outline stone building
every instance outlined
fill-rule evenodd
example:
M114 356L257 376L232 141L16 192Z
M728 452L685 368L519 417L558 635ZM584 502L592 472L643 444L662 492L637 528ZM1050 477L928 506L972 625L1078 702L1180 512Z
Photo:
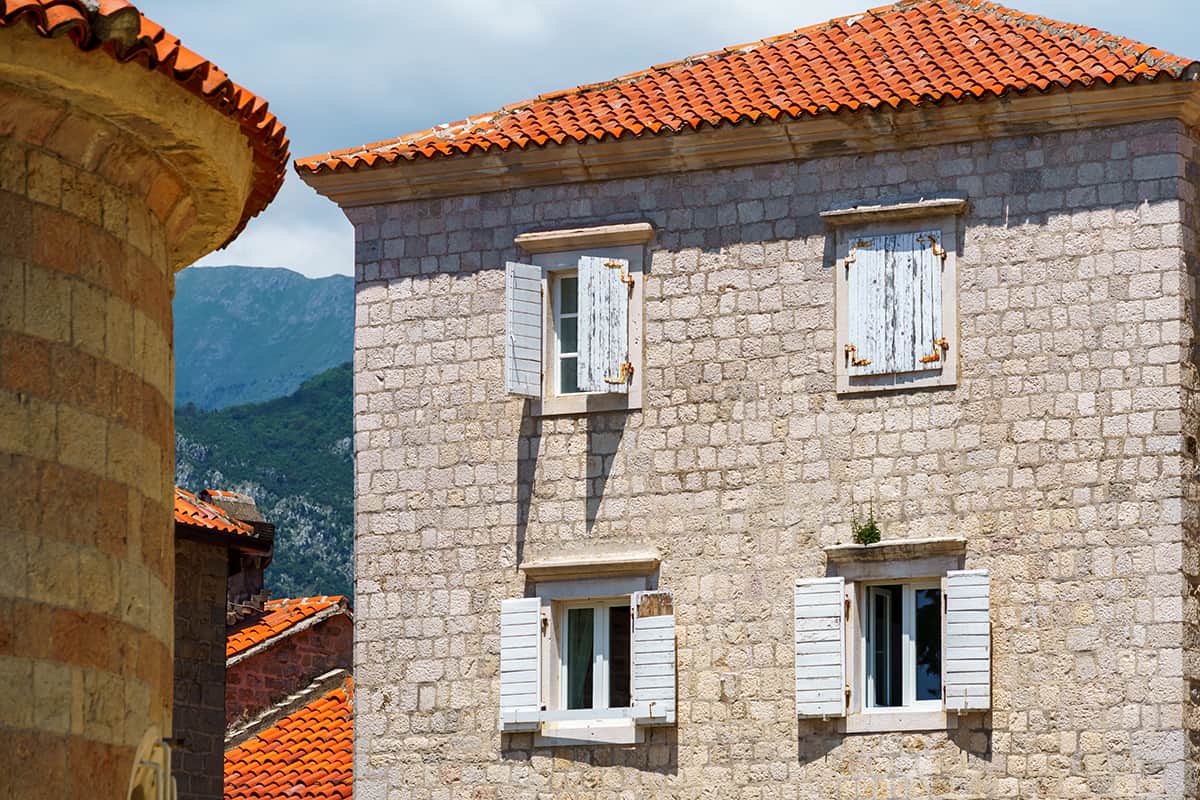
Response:
M363 798L517 798L1198 797L1197 547L1195 289L1200 221L1200 64L1087 28L964 0L917 0L532 100L418 134L297 162L304 180L345 209L356 230L356 792Z
M172 736L173 603L174 599L172 298L175 272L228 241L275 196L287 162L286 133L264 103L122 0L0 0L0 474L7 494L0 524L0 785L8 798L151 798L163 787L169 756L163 742Z
M264 573L273 553L274 526L264 521L251 498L228 492L201 491L198 496L177 487L174 504L175 528L175 569L183 579L176 582L174 613L174 665L173 740L178 744L172 758L172 774L175 779L178 800L220 800L223 796L223 759L225 735L226 651L226 619L261 613L267 596L262 588ZM220 506L209 500L222 500Z

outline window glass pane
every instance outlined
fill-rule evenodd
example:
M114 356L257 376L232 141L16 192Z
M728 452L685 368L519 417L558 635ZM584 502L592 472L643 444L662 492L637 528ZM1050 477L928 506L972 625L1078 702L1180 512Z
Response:
M941 651L942 647L941 626L941 589L916 589L915 594L915 697L916 701L941 699Z
M869 615L868 669L873 680L873 694L869 699L873 707L895 707L903 704L902 626L902 586L879 586L868 589Z
M630 638L631 634L630 619L630 608L626 606L609 608L609 641L610 645L609 664L609 708L628 707L631 703L631 679Z
M564 277L559 281L560 295L560 305L559 310L561 314L573 314L577 313L578 293L578 279L575 277Z
M560 359L560 394L578 393L577 358L572 356Z
M593 709L594 621L594 610L590 608L568 609L567 630L567 709Z
M573 353L577 352L578 346L578 340L577 331L578 319L574 317L560 319L560 339L559 348L561 353Z

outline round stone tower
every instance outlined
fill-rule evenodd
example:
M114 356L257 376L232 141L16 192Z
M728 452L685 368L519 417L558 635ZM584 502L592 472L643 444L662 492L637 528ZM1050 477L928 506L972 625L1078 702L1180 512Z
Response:
M0 0L0 474L6 495L0 517L0 774L7 796L26 798L152 798L168 757L162 741L171 734L173 595L173 484L174 462L172 308L175 272L233 238L277 193L288 156L284 129L258 99L122 0Z

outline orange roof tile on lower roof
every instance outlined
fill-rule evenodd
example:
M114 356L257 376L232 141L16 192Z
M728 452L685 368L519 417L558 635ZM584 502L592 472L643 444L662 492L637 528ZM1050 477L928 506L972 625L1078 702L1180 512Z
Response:
M635 137L675 134L701 128L885 108L897 109L1030 92L1143 81L1176 80L1200 75L1200 63L1088 27L1055 21L979 0L908 0L802 29L785 35L657 66L603 83L582 86L509 105L498 111L397 138L298 160L295 167L303 174L395 164L483 152L517 150Z
M226 655L228 659L247 653L252 649L277 638L296 631L297 627L308 622L314 623L326 617L349 612L348 601L344 596L320 596L316 597L270 599L265 602L264 614L227 634Z
M352 796L353 760L353 682L347 678L342 685L326 693L226 752L224 760L224 797L228 800L275 800L280 797L301 800L349 800Z
M0 0L0 30L26 20L39 35L48 38L64 38L83 51L101 51L119 62L136 64L163 75L238 123L253 150L254 182L240 221L224 244L234 240L250 219L259 213L272 201L282 184L289 156L289 146L285 126L270 112L266 101L233 81L212 62L184 47L179 39L145 16L126 0Z
M175 523L221 533L252 536L255 532L251 526L233 517L222 509L201 500L194 494L176 486L174 502Z

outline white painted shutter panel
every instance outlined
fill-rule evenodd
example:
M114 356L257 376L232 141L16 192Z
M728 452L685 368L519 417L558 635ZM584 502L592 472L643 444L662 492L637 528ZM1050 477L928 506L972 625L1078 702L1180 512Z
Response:
M578 263L578 354L577 381L580 392L628 393L629 373L621 365L629 363L628 346L629 286L621 278L630 274L628 260L593 257L582 257Z
M987 570L970 571L949 571L943 583L945 602L945 631L943 639L943 694L946 711L956 712L990 709L991 661L990 612L990 580Z
M540 598L534 597L502 600L500 635L500 713L501 731L535 730L538 726L540 707L540 679L541 645Z
M849 354L848 373L853 376L902 373L941 369L946 355L937 343L942 337L942 308L941 281L943 262L933 245L936 241L940 249L940 231L918 231L907 233L857 237L851 244L853 258L848 267L848 344L855 349ZM856 366L854 361L869 361ZM921 360L936 355L937 359Z
M636 711L636 722L645 725L670 725L676 722L676 637L673 595L668 591L642 591L633 593L631 598L632 626L633 705Z
M840 717L846 715L845 644L845 581L843 577L796 580L794 610L795 632L796 706L799 717Z
M852 243L850 252L852 259L848 263L847 283L848 335L846 345L849 352L843 355L847 360L848 375L855 376L886 374L891 372L891 342L888 307L889 283L886 266L885 236L857 237Z
M883 237L892 280L891 327L893 334L893 350L892 371L899 373L939 369L943 366L944 355L936 340L942 339L941 322L942 299L941 286L942 258L935 253L934 242L940 247L941 231L920 231Z
M542 349L542 325L541 268L531 265L507 261L505 294L506 300L505 387L506 393L532 397L541 397Z

